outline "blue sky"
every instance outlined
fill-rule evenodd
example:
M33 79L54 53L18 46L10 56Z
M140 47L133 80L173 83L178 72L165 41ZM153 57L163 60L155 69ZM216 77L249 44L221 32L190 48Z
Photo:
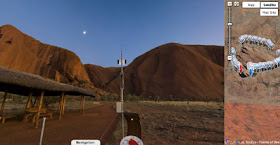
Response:
M1 2L0 15L0 25L9 24L13 25L23 32L44 43L50 44L68 49L76 53L84 64L89 63L99 65L106 67L117 66L116 61L120 56L120 50L123 49L125 57L129 63L138 56L156 47L167 43L174 42L184 44L224 45L224 0L161 0L61 0L57 1L53 0L42 1L34 0L12 0ZM87 31L86 35L82 34L83 30Z

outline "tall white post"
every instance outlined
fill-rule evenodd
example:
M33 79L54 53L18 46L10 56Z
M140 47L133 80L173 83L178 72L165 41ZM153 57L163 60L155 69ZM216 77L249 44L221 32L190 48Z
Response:
M46 117L44 117L43 120L41 132L40 141L39 145L42 145L42 141L44 132L45 124Z
M123 65L124 61L123 60L123 54L121 50L121 75L120 73L121 77L120 90L121 101L121 105L122 119L122 135L124 139L124 106L123 108L124 104L123 99L124 83L124 78Z

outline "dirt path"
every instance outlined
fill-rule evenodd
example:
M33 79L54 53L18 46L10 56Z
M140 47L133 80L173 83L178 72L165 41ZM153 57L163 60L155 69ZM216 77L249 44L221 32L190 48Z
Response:
M46 121L46 126L44 134L43 144L52 144L69 145L72 139L100 139L103 134L116 115L116 113L113 107L114 103L110 103L86 110L86 112L84 115L80 115L79 112L65 112L65 114L61 120L58 120L56 116L54 119ZM40 136L41 126L37 129L33 129L33 124L29 123L24 123L17 121L8 121L4 125L0 125L0 137L1 145L15 144L28 145L35 145L39 144L39 140ZM41 121L39 124L42 125Z

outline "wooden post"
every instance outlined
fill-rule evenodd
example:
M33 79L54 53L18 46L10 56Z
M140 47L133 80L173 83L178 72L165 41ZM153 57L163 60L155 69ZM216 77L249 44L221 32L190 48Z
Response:
M24 118L23 117L23 122L28 122L28 113L26 111L28 108L31 108L32 92L33 92L32 89L31 89L28 96L28 100L26 105Z
M62 110L63 106L64 94L64 92L62 92L61 97L61 99L59 107L59 121L61 118L62 112L63 108Z
M37 95L33 103L33 107L36 107L38 103L37 102L38 97Z
M83 96L81 96L80 105L80 112L82 115L82 108Z
M61 101L60 101L58 105L58 110L60 114L61 106ZM61 99L61 97L59 98Z
M62 111L62 115L64 115L65 109L65 107L66 99L64 94L63 104Z
M36 123L35 128L38 128L39 121L40 115L40 113L42 105L44 94L44 90L42 90L39 103L38 109L37 112L38 110L36 117Z
M85 96L83 96L83 109L82 114L84 114L85 102Z
M3 115L5 102L6 102L7 92L5 92L2 104L0 113L0 117Z
M32 88L29 93L28 100L26 105L26 109L30 108L31 106L32 92L33 94Z

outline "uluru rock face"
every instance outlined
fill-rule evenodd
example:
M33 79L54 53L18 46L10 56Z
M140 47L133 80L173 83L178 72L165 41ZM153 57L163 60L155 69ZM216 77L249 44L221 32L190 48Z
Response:
M261 49L252 47L245 46L244 45L241 49L240 53L237 54L237 57L240 62L247 68L247 62L251 62L255 63L269 61L273 61L271 60L275 59L268 50Z
M206 100L219 101L223 100L224 89L223 86L223 74L224 52L222 46L181 45L174 43L169 43L155 48L144 54L136 58L131 64L124 68L125 76L125 94L133 94L152 99L171 100ZM5 25L0 28L0 66L39 75L60 82L76 85L84 84L86 81L91 87L93 83L97 87L112 93L119 93L120 76L119 78L120 68L104 68L99 66L87 64L83 65L78 56L74 53L65 49L45 44L21 32L11 25Z
M125 94L133 94L142 96L147 98L157 98L169 100L208 100L219 101L223 100L224 89L223 86L223 63L223 46L211 46L189 45L182 45L174 43L170 43L158 47L138 57L128 66L124 68L125 76ZM86 65L89 74L98 74L94 71L101 71L97 73L108 74L113 74L117 77L113 78L103 77L98 80L92 78L91 81L97 86L110 92L119 93L119 85L120 81L119 72L114 69L109 70L103 68L101 69L96 66ZM110 73L106 72L108 71L113 71ZM104 81L101 85L97 85Z
M100 88L104 88L113 80L120 74L120 69L116 67L106 68L101 67L101 66L91 64L87 64L85 65L84 65L88 73L90 80L95 83L95 86L98 86Z
M25 34L24 34L14 27L10 25L5 25L0 28L0 66L13 69L35 74L40 75L47 78L52 79L59 82L73 84L77 84L80 82L91 82L85 69L78 56L74 53L65 49L41 43L41 42Z

